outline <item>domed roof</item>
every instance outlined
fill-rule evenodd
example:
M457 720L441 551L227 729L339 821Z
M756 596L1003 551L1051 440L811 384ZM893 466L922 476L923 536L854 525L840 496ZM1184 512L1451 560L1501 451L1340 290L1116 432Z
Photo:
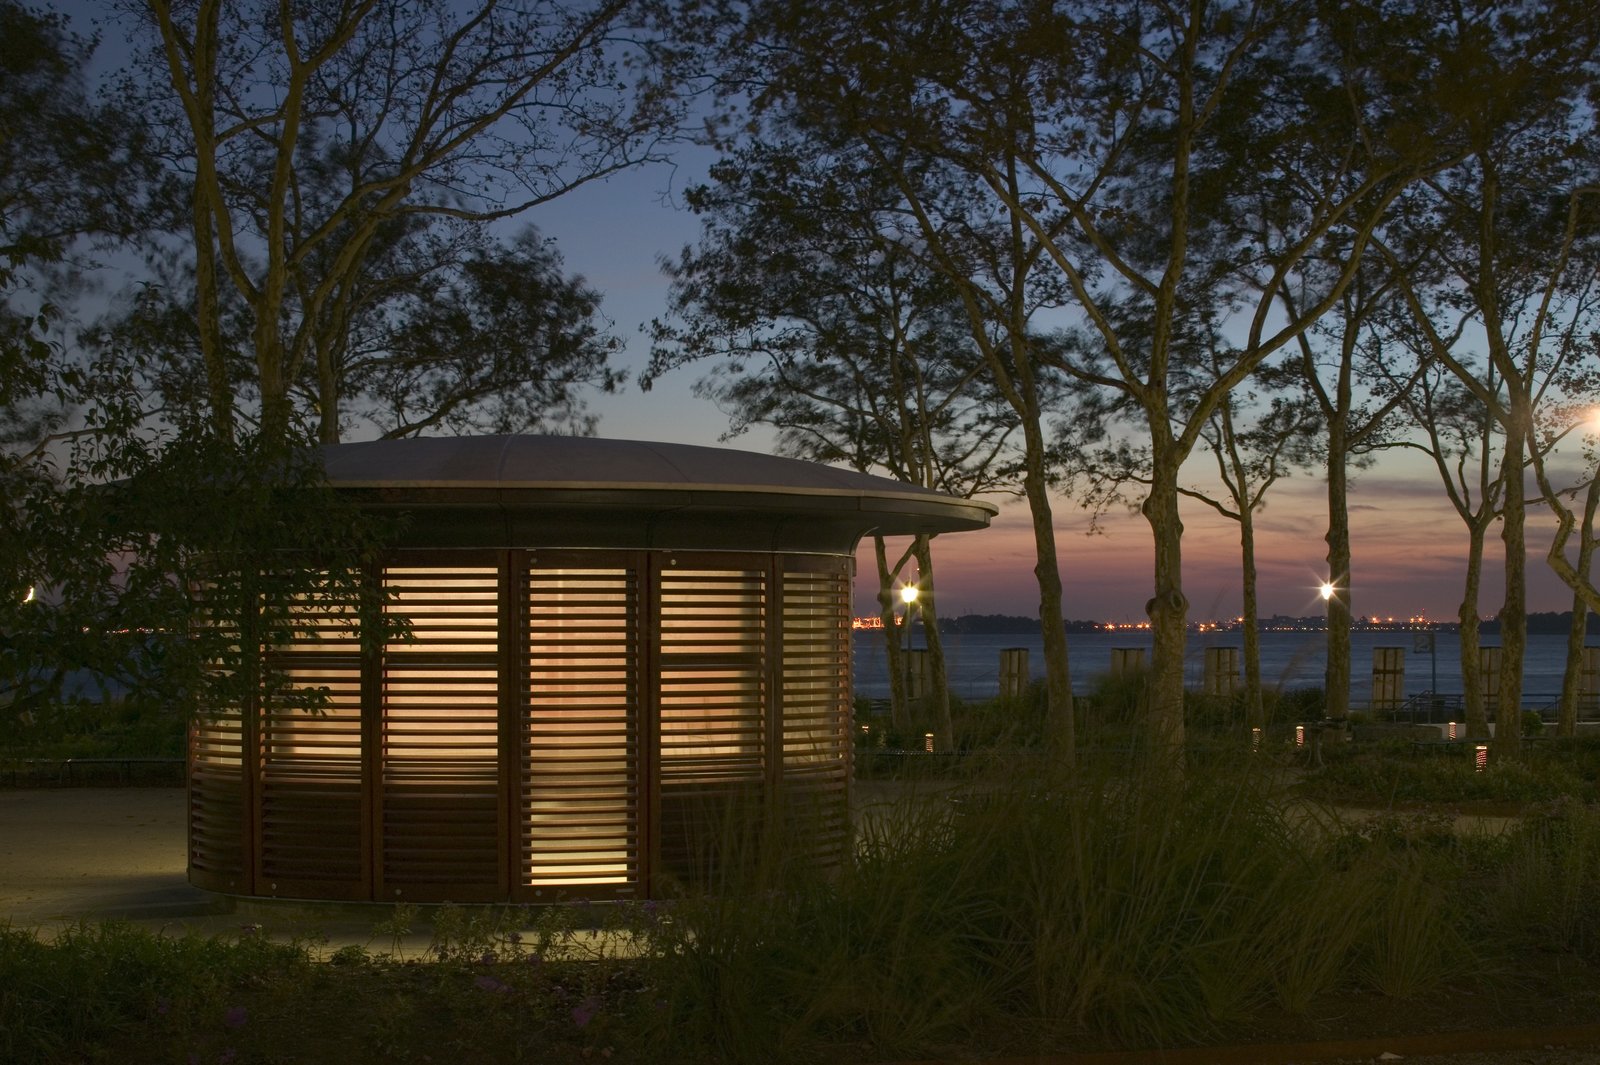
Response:
M986 528L997 507L881 477L805 461L732 449L669 443L562 436L508 435L375 441L324 446L322 455L329 483L372 508L407 510L414 526L425 515L420 541L465 546L619 546L688 548L769 547L776 550L848 550L867 532L894 536ZM493 535L482 524L488 510L506 519L504 529ZM618 522L633 523L635 535L619 535Z

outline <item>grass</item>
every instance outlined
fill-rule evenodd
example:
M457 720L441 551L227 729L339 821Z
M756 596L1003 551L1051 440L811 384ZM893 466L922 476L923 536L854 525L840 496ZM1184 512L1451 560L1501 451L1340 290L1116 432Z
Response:
M1184 777L1153 767L1089 767L1066 778L1035 774L1030 761L961 790L959 802L908 795L865 824L855 860L834 876L796 876L779 840L769 839L714 892L661 904L444 912L427 958L396 958L349 947L327 957L314 945L274 945L256 938L166 939L118 925L84 926L47 945L18 930L0 932L0 1059L9 1062L352 1062L645 1060L682 1063L862 1061L1189 1044L1249 1037L1270 1019L1291 1024L1331 998L1408 1004L1475 993L1493 1002L1531 993L1512 983L1551 958L1579 968L1600 966L1600 813L1579 802L1550 806L1500 836L1462 835L1436 814L1393 814L1348 823L1329 810L1290 800L1260 759L1240 755ZM390 922L397 933L412 916L398 910ZM609 935L585 935L599 921Z
M1588 1019L1600 997L1600 811L1588 803L1600 774L1600 745L1554 744L1530 749L1529 762L1476 773L1463 755L1413 755L1409 745L1353 745L1327 750L1327 767L1302 772L1272 744L1252 755L1234 734L1197 749L1186 775L1112 745L1069 775L1051 772L1027 736L1027 709L962 708L969 748L951 756L880 759L902 796L860 823L853 860L828 876L796 865L785 833L736 835L743 852L711 890L660 904L443 911L425 958L269 943L257 937L167 939L117 924L78 927L48 944L23 931L0 929L0 1060L8 1062L375 1062L644 1060L670 1063L876 1061L1196 1044L1318 1031L1319 1018L1398 1018L1393 1023L1489 1023L1531 1004L1578 1000ZM1517 803L1524 814L1498 835L1461 832L1440 805L1476 800ZM1356 798L1391 812L1349 819L1326 802ZM399 938L416 915L398 907L374 936ZM931 768L942 787L920 781Z

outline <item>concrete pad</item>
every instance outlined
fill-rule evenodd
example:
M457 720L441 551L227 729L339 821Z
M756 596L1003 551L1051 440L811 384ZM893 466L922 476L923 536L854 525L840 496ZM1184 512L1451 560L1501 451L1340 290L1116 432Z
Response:
M249 931L278 941L310 943L322 957L346 945L406 957L423 957L434 940L427 907L413 909L405 935L394 934L396 908L383 904L239 898L203 891L187 883L186 796L182 787L0 789L0 925L23 929L47 939L81 922L117 920L163 934L236 935ZM576 956L615 954L628 948L604 934L579 932L565 946Z

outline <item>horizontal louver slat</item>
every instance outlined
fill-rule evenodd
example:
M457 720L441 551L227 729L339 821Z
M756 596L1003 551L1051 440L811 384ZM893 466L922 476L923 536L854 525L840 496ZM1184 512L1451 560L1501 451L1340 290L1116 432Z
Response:
M637 711L639 701L638 574L629 567L584 568L534 565L526 575L527 658L520 698L522 761L518 805L520 894L530 900L552 899L568 892L626 897L637 893L641 875Z
M496 897L500 884L498 708L499 690L499 570L493 567L391 566L384 570L385 611L407 620L407 634L384 647L381 761L381 897L387 899L474 901Z

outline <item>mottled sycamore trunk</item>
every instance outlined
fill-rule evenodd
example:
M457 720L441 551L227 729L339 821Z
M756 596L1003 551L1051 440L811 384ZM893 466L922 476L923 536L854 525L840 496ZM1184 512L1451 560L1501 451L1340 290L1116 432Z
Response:
M1335 587L1335 594L1327 600L1327 641L1324 689L1327 718L1340 721L1345 720L1349 712L1352 668L1351 655L1352 590L1350 537L1348 514L1348 479L1346 461L1349 445L1344 418L1340 415L1330 419L1329 430L1327 491L1328 496L1327 579Z
M1244 662L1246 723L1248 728L1265 728L1265 718L1260 659L1258 585L1252 512L1247 499L1240 509L1240 525L1242 576L1242 630Z
M1064 770L1076 762L1076 734L1062 596L1062 584L1057 560L1052 513L1044 464L1044 450L1042 436L1036 423L1023 425L1027 441L1024 489L1032 517L1036 555L1035 574L1040 593L1040 616L1047 693L1046 740L1056 767Z
M1185 736L1184 707L1184 659L1186 647L1187 601L1182 590L1181 542L1182 528L1178 508L1177 461L1164 451L1156 455L1150 491L1141 508L1152 529L1154 552L1154 594L1146 605L1153 637L1153 658L1150 678L1147 739L1153 752L1174 761L1181 760Z
M879 583L878 596L879 616L883 624L882 632L885 643L890 695L890 715L892 728L903 734L910 729L910 717L905 679L905 666L901 652L902 631L896 626L894 582L896 576L888 565L886 544L882 536L873 536ZM909 632L909 612L905 631Z
M338 375L336 367L336 357L330 349L334 346L331 341L324 340L318 344L317 372L318 384L318 439L321 444L336 444L340 442L339 418L340 399Z
M935 735L935 750L946 751L953 749L953 731L946 664L938 622L933 565L929 535L920 535L915 538L913 551L917 562L920 593L917 606L922 618L931 674L930 688L923 712Z
M1586 597L1575 588L1572 603L1572 616L1567 639L1566 653L1558 715L1558 735L1564 737L1575 736L1581 692L1582 666L1589 609ZM1580 587L1590 582L1593 570L1593 560L1597 545L1594 533L1594 519L1600 507L1600 474L1590 481L1587 491L1575 569Z
M1504 548L1505 598L1500 614L1502 661L1494 743L1497 758L1516 758L1521 752L1521 711L1523 680L1523 662L1526 644L1526 572L1524 460L1529 413L1525 398L1513 386L1508 407L1507 435L1501 470L1504 487L1504 506L1502 516L1502 540Z
M1478 521L1469 524L1469 546L1463 596L1458 612L1460 663L1465 705L1467 737L1473 739L1487 739L1489 735L1487 711L1480 678L1481 667L1479 610L1482 567L1487 527Z

